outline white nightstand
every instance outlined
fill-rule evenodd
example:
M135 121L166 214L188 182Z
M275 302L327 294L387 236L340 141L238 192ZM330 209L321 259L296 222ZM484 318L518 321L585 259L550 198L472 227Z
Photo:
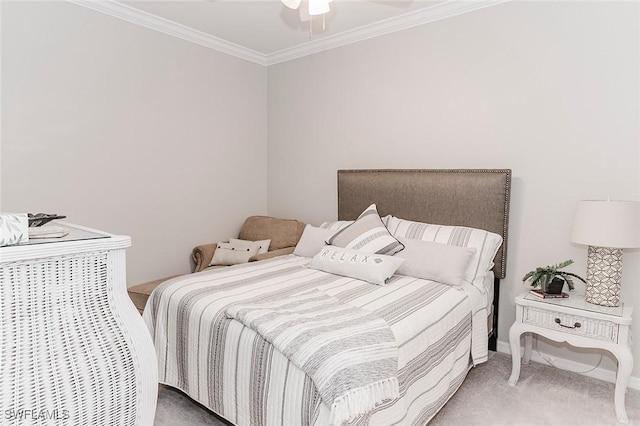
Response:
M587 303L582 295L573 295L564 299L542 299L528 293L516 297L516 320L510 330L509 337L512 360L512 373L508 383L514 387L520 375L520 336L525 334L525 344L523 362L529 363L532 346L532 332L558 342L566 342L576 347L599 348L610 352L618 359L618 369L615 390L615 409L618 420L623 423L628 423L625 405L625 393L633 368L633 361L631 349L631 341L632 307L624 305L612 308Z

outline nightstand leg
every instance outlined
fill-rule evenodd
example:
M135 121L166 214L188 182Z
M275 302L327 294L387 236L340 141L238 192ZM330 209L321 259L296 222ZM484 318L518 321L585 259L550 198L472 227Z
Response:
M521 366L520 343L521 330L518 324L514 324L510 329L509 336L510 348L512 356L512 372L508 382L510 386L515 386L518 380Z
M624 423L628 423L628 418L626 413L625 400L625 396L627 388L633 368L633 359L631 351L628 347L621 347L611 352L618 358L618 369L617 373L614 399L616 415L619 422Z
M532 344L533 338L532 333L525 333L524 336L524 353L522 361L523 364L529 364L531 356L532 350Z

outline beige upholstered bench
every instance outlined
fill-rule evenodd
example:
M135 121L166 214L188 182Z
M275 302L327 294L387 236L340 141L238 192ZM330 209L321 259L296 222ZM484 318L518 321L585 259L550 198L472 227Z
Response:
M150 295L155 288L159 285L165 281L180 275L173 275L141 284L133 286L128 289L128 293L130 298L140 313L142 314L145 306Z
M248 261L255 261L292 253L302 234L305 224L297 220L276 218L267 216L252 216L247 218L241 228L238 238L243 240L258 241L267 239L271 240L269 251L252 257ZM163 282L180 275L181 274L169 276L137 285L128 288L129 296L138 310L142 314L148 299L153 290ZM209 266L218 243L210 243L195 247L191 255L195 265L193 273L221 267L223 266Z

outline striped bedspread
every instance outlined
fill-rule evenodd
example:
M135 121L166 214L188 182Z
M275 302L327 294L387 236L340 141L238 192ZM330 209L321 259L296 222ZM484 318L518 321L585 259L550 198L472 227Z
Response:
M299 295L315 289L344 303L358 307L383 319L390 327L398 347L397 374L400 397L383 403L348 423L360 425L425 425L459 387L468 371L471 357L475 363L486 361L486 308L482 305L483 295L473 286L462 289L410 277L394 276L386 286L377 286L361 281L306 268L307 258L291 255L180 277L165 282L152 293L143 314L155 343L161 383L180 389L197 401L236 425L330 425L331 409L309 375L259 334L236 319L228 318L227 309L233 305L257 303Z
M331 407L330 425L339 425L365 414L384 401L399 397L397 374L397 346L392 331L383 319L363 309L345 303L316 290L304 294L251 304L235 304L226 309L227 317L236 319L256 332L307 374L312 380L325 404Z

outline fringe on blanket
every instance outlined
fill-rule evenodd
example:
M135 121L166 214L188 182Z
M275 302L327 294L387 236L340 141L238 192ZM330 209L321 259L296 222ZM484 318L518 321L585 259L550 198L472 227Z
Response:
M372 410L383 401L399 398L399 385L396 377L393 377L351 390L347 393L336 398L332 404L329 422L331 426L339 425L350 422Z

